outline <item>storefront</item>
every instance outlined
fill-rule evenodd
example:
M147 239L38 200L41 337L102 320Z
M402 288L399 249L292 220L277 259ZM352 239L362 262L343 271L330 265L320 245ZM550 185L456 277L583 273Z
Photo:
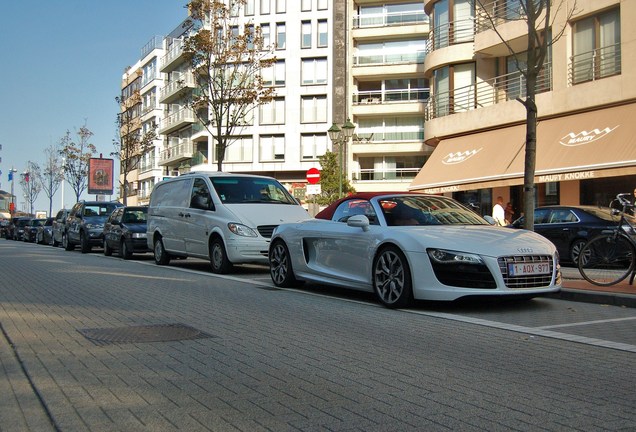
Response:
M535 178L537 190L537 205L556 204L578 204L607 205L617 193L633 191L636 184L636 103L541 120L537 126L537 144ZM507 191L507 200L520 200L525 160L525 123L512 126L442 140L408 189L415 191L460 195L485 189ZM515 207L522 208L521 202L517 202Z

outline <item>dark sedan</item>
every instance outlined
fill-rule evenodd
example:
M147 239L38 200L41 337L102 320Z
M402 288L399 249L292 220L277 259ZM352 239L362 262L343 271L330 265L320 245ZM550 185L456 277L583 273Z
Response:
M23 240L23 236L26 225L31 218L27 217L17 217L19 218L14 218L13 223L11 235L12 239L17 241L19 240Z
M50 217L46 219L44 224L38 227L35 241L39 244L45 244L50 245L53 243L52 236L52 226L55 219L54 217Z
M576 264L581 249L586 242L602 232L616 227L618 216L613 216L611 209L607 207L585 206L548 206L536 208L534 214L535 219L534 231L544 236L554 243L560 255L562 261L568 261ZM523 228L523 217L513 222L512 226L516 228ZM636 224L636 219L630 216L626 216L631 224ZM635 233L631 232L627 234L633 235Z
M26 242L35 242L37 233L39 227L43 226L47 219L31 219L25 224L22 239L22 240Z
M128 206L118 208L114 210L104 225L104 255L110 256L114 250L118 251L119 256L125 259L130 259L135 252L143 253L149 251L146 240L147 216L148 207L144 206Z

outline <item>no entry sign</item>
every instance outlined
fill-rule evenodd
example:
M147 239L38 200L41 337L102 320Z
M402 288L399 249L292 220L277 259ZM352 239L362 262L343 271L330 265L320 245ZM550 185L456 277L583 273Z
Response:
M306 178L309 184L318 184L320 181L320 171L316 168L311 168L307 171Z

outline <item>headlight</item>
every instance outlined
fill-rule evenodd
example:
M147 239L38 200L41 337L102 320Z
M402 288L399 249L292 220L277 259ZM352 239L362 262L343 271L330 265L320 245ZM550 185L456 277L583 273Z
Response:
M483 261L479 255L468 253L439 249L428 249L428 254L431 259L436 262L442 264L450 264L452 263L457 264L461 263L466 264L483 264Z
M147 238L147 233L132 233L132 238L136 239Z
M258 234L252 229L244 225L236 223L228 223L228 227L231 232L235 234L240 236L251 237L258 237Z

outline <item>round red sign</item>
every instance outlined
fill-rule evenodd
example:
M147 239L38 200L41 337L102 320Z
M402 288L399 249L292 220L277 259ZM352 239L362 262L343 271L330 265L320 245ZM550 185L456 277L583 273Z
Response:
M316 184L320 182L320 172L321 171L316 168L311 168L307 171L306 178L309 184Z

